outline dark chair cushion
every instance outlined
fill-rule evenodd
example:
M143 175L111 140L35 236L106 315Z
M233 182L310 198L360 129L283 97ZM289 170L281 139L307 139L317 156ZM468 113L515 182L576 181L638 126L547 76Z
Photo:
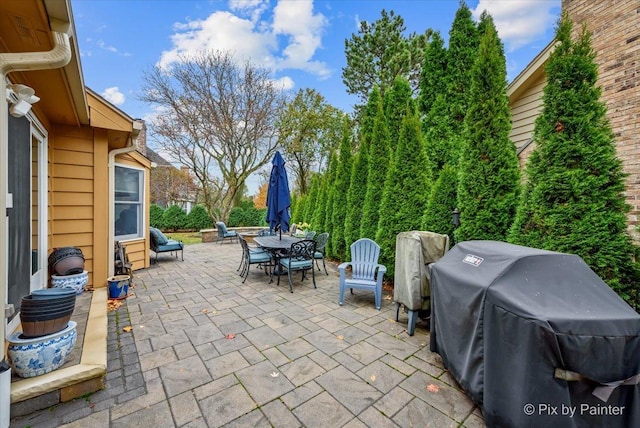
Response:
M159 246L166 245L169 241L166 237L159 229L151 227L150 229L150 233L157 246Z

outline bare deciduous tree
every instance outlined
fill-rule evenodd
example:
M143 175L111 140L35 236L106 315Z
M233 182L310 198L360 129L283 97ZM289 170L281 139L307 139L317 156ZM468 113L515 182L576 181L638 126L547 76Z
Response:
M237 194L243 190L247 178L271 160L277 145L276 121L284 104L285 98L283 91L277 87L270 77L270 71L255 66L247 61L240 65L229 52L212 51L182 58L167 70L157 66L143 75L143 92L141 99L157 107L158 115L150 124L157 143L178 162L189 167L202 189L203 202L212 218L226 220Z

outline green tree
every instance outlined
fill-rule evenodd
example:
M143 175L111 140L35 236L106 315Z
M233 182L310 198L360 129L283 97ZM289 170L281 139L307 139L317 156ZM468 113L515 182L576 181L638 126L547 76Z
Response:
M327 199L327 186L326 184L328 175L328 171L325 171L325 173L321 174L318 179L319 180L317 202L314 207L313 214L310 223L314 229L318 234L326 231L325 220L326 207Z
M199 205L195 205L187 215L187 224L190 229L195 230L199 230L211 228L213 227L214 223L203 206Z
M469 107L465 120L464 138L459 167L458 206L461 212L461 223L455 233L457 241L475 239L504 240L513 221L520 188L520 171L514 144L509 139L511 124L509 102L507 94L506 65L501 43L491 17L487 14L486 32L482 35L477 60L472 69L470 96L474 101Z
M306 194L309 190L311 175L321 170L328 159L329 153L339 145L343 112L327 103L324 97L316 90L307 88L299 90L293 100L288 102L278 121L278 141L287 160L287 165L301 194Z
M156 204L151 204L150 209L150 226L161 229L163 228L163 221L164 209Z
M526 183L509 239L514 243L578 255L623 298L633 305L638 305L637 271L632 261L634 249L627 231L626 214L629 208L624 198L625 178L620 160L616 156L615 139L606 115L606 105L600 100L601 90L597 85L597 68L589 34L584 27L576 40L572 40L572 23L565 13L558 24L556 35L557 45L546 66L547 82L543 92L543 109L535 124L534 135L536 146L526 166Z
M404 119L399 141L395 154L394 160L388 171L383 194L378 226L375 240L381 247L380 261L387 267L387 273L390 278L394 276L395 262L395 249L396 235L400 232L420 229L422 216L426 208L431 180L428 174L427 159L420 131L421 125L416 113L412 111Z
M313 215L315 207L318 203L319 189L321 183L320 180L320 176L314 175L311 179L311 185L310 190L306 198L307 199L303 216L299 221L308 223L315 227L311 222L312 222Z
M172 205L164 211L163 216L162 222L164 229L171 231L175 231L187 228L187 215L181 207L177 205Z
M444 94L446 90L447 56L447 51L444 46L444 42L439 32L434 32L430 42L427 46L421 72L420 83L420 91L418 101L418 105L421 113L425 115L429 113L433 105L438 94Z
M407 36L404 35L406 28L403 19L392 11L388 13L383 9L381 13L381 18L372 23L362 21L358 30L358 34L352 34L351 39L345 40L345 53L347 65L342 69L342 78L347 89L347 93L357 95L361 103L365 102L374 86L378 86L382 96L398 76L404 77L412 83L412 88L417 89L424 52L431 33L430 29L421 34L412 33Z
M470 10L465 3L461 2L453 21L449 34L449 42L447 58L447 103L449 107L452 123L455 127L452 131L457 134L462 132L464 119L471 101L469 95L470 83L472 76L472 69L477 53L479 42L478 32Z
M373 126L380 102L380 95L377 87L373 87L367 103L363 110L363 114L358 136L359 143L353 160L349 190L347 196L347 215L345 221L344 239L347 249L355 241L361 237L360 232L363 219L363 204L365 200L367 189L367 183L369 163L369 148L371 144L373 136Z
M369 156L366 191L364 203L362 210L362 222L360 232L360 236L366 238L374 239L377 231L380 212L380 208L388 167L393 162L392 153L389 146L389 135L381 101L379 101L375 118L369 151Z
M408 81L402 77L397 77L390 89L383 95L383 104L384 114L387 121L387 127L389 135L389 145L392 151L394 151L398 141L403 119L408 111L414 111L414 102L412 98L412 91Z
M324 213L323 217L324 219L323 224L325 231L329 233L329 239L325 248L326 254L329 257L335 257L332 252L331 239L330 239L334 232L334 225L332 220L333 204L335 190L334 187L338 166L338 156L336 152L333 152L330 158L328 170L326 174L326 179L324 183L326 195L325 194ZM338 226L342 228L342 225Z
M457 184L457 169L451 165L447 164L442 169L437 179L434 184L427 203L427 208L423 217L421 230L425 230L449 235L452 243L454 238L453 234L454 228L452 221L452 211L457 205L457 194L456 190Z
M343 132L342 141L340 146L339 159L334 185L332 220L334 226L332 235L330 236L332 252L335 257L341 260L345 260L346 250L344 227L347 211L347 195L349 190L352 165L352 142L353 138L352 134L350 121L345 118L343 125Z

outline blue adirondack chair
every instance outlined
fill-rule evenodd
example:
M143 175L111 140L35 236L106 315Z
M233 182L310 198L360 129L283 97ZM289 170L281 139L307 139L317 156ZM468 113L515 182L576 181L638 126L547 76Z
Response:
M344 262L339 265L340 276L339 299L339 303L342 307L344 300L344 292L346 288L350 288L353 295L353 288L374 291L375 295L375 307L380 311L382 295L382 282L383 276L386 271L386 267L378 263L380 251L380 247L377 243L370 239L362 238L350 245L351 258L351 262ZM346 270L348 266L352 267L351 277L347 278Z

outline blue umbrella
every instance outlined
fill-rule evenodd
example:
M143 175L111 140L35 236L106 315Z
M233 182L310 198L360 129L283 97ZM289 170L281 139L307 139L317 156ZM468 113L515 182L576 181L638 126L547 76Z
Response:
M269 185L267 193L267 209L266 220L273 231L279 224L280 238L283 230L287 232L289 228L290 215L289 210L291 201L287 174L284 166L285 162L279 151L277 151L274 156L272 163L273 165L270 177Z

